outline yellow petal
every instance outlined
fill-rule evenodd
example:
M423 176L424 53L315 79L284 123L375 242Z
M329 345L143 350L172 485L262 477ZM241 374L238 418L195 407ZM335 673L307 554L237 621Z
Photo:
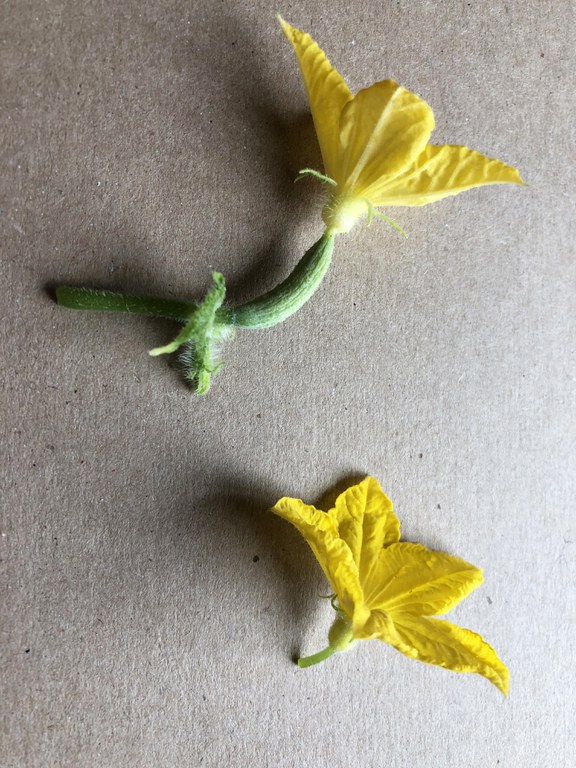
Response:
M324 572L333 590L338 597L339 606L350 618L360 623L368 617L369 612L364 603L363 594L359 579L358 570L349 547L340 537L334 519L328 514L302 502L298 499L283 497L271 510L294 525L306 539Z
M372 571L369 578L362 582L366 602L371 609L380 608L391 614L395 621L397 614L412 614L416 616L429 616L448 612L473 590L482 583L483 579L481 570L459 558L415 544L402 542L392 545L381 552L377 565Z
M381 639L393 645L402 641L397 632L392 617L384 611L380 610L372 610L367 620L360 624L356 624L352 626L353 638L358 639L366 640L373 639Z
M340 114L344 105L353 97L342 77L332 66L323 51L309 35L293 27L278 16L284 32L294 49L299 63L308 98L323 159L326 174L333 179L337 165L338 143L338 129Z
M366 191L382 177L389 180L411 166L424 149L434 127L434 118L431 108L421 99L390 79L373 85L360 91L344 106L340 121L339 149L340 161L333 177L344 191L351 190L359 196L367 196Z
M506 183L523 184L519 172L514 168L494 159L489 158L467 147L446 145L442 146L428 145L416 159L412 166L392 180L383 177L363 193L376 206L421 206L475 187L491 184ZM382 165L383 173L386 167L384 159Z
M349 547L359 571L360 583L363 584L376 564L383 548L400 540L400 524L393 510L393 503L384 493L378 481L371 477L368 477L360 483L349 488L336 499L335 508L328 513L336 522L339 534Z
M381 638L409 657L461 673L475 673L484 677L494 684L503 694L507 695L509 684L509 672L494 650L481 636L467 629L461 628L447 621L427 618L419 618L406 616L401 619L394 618L395 632Z

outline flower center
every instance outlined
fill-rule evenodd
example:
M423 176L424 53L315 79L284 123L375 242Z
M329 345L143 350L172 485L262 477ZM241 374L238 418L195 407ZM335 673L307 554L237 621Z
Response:
M328 229L336 234L349 232L359 219L367 215L369 211L369 205L365 199L348 193L334 192L325 206L322 212L322 218Z

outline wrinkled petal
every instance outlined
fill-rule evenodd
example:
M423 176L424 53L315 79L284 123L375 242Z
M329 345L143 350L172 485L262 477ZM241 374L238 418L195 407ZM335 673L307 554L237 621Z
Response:
M339 151L340 159L333 177L344 191L353 190L356 195L369 197L367 190L382 177L389 181L412 165L425 148L434 127L434 118L431 108L420 98L391 80L387 80L373 85L360 91L344 106L340 120Z
M338 126L340 114L344 106L353 97L342 77L332 66L323 51L309 35L293 27L281 18L278 17L286 36L291 43L297 56L306 90L323 159L326 174L333 179L336 171L338 151Z
M459 558L415 544L400 542L388 547L380 553L378 564L372 571L369 578L362 582L366 601L371 609L380 608L391 614L395 622L397 613L427 616L447 613L473 590L482 583L483 579L481 570Z
M352 628L354 638L363 640L374 639L381 639L392 644L402 642L391 616L384 611L380 610L372 610L367 620L361 623L356 621Z
M340 538L335 521L330 515L302 502L298 499L283 497L271 510L294 525L306 539L338 599L340 608L353 620L360 622L368 616L369 612L364 603L363 594L359 579L357 567L350 549L344 540Z
M523 180L516 169L495 159L489 158L476 151L463 146L440 146L428 145L415 160L412 166L392 180L384 174L363 192L375 206L419 206L431 203L466 190L485 185L503 183L524 184ZM387 173L386 161L382 158L382 174Z
M479 674L495 685L505 696L508 692L509 672L494 650L481 636L467 629L461 628L445 620L405 616L394 620L395 633L380 637L408 657L458 672Z
M364 584L372 570L378 562L379 555L384 547L400 540L400 523L393 511L393 503L385 494L377 480L369 476L361 482L347 489L336 499L335 508L328 513L336 521L339 535L349 547L359 571L360 584Z

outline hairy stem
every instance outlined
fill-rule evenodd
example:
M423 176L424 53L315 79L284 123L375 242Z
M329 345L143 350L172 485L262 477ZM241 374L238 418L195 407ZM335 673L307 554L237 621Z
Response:
M186 303L173 300L119 293L105 290L60 286L55 289L57 303L68 308L83 310L133 313L166 318L185 322L191 313L196 309L197 305L193 303Z
M222 307L217 311L215 319L216 324L251 329L257 329L270 327L287 319L305 304L318 288L330 265L334 244L334 234L326 231L321 238L307 251L290 275L274 289L251 301L234 308ZM75 309L98 311L114 311L149 315L186 322L199 305L195 303L118 293L110 291L62 286L56 288L56 299L60 305Z
M325 232L322 236L304 255L291 274L277 287L250 302L235 308L222 308L217 315L218 322L244 328L258 329L270 327L285 320L301 308L311 297L320 285L330 265L334 246L334 235L330 232Z

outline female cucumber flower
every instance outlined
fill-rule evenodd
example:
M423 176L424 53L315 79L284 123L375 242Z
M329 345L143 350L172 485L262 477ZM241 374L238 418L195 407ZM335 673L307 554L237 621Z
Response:
M387 642L406 656L458 672L476 673L486 678L505 694L508 690L508 670L490 646L478 634L433 616L446 613L483 582L482 571L459 558L415 544L400 541L400 526L391 502L374 478L368 476L364 481L349 488L337 498L334 508L324 512L293 498L281 498L273 508L275 513L293 524L306 539L333 589L337 617L329 632L327 648L312 656L299 659L299 666L306 667L317 663L337 652L349 649L356 640L376 638Z
M330 198L323 211L323 221L333 233L348 232L360 218L376 214L393 224L388 218L374 211L377 206L421 206L478 186L499 183L524 184L516 169L463 146L436 146L428 143L434 126L433 112L426 102L391 80L380 81L353 96L341 75L332 67L324 52L310 36L278 17L287 38L291 42L299 62L322 154L326 176L306 169L332 185Z
M349 231L361 217L379 216L403 232L385 213L374 211L377 206L422 205L476 186L494 183L523 183L516 170L464 147L428 145L428 141L434 125L432 111L424 101L391 80L377 83L353 96L342 78L330 64L323 52L309 36L279 19L284 31L293 46L300 64L310 103L327 175L311 169L303 169L332 187L330 197L322 213L325 230L281 283L244 303L234 306L226 302L226 285L223 275L214 271L212 285L201 300L185 301L64 285L56 287L56 301L71 309L136 313L173 320L183 326L172 340L150 351L152 357L179 352L184 377L199 395L208 392L213 375L221 369L220 348L222 342L232 339L237 331L266 329L286 320L303 307L319 288L330 266L337 234Z

